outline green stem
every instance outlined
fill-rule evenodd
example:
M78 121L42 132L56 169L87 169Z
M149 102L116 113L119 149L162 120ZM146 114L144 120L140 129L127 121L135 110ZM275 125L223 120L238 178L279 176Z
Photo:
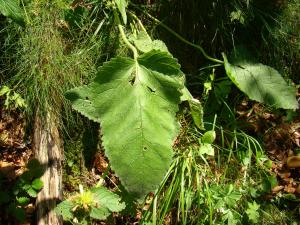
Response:
M157 224L157 218L156 220L157 216L157 195L156 195L153 200L153 211L152 224L155 225Z
M138 53L136 48L131 44L127 38L123 28L122 25L119 24L118 26L122 39L124 42L128 47L129 48L132 50L134 57L134 59L137 59L138 57Z
M148 13L139 8L136 4L130 3L132 5L143 12L146 15L155 22L159 25L166 29L168 31L180 40L186 44L191 46L199 50L205 58L209 60L220 64L224 64L224 62L223 61L209 56L200 45L195 44L187 40L170 28L159 20Z
M119 31L121 35L122 39L129 49L130 48L132 50L135 61L138 57L138 53L136 48L131 44L127 38L122 25L121 24L118 12L115 10L113 10L114 17L115 21L118 26Z

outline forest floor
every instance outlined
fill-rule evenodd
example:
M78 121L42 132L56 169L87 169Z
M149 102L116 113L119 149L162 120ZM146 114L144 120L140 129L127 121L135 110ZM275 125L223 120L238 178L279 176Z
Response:
M262 137L262 145L264 150L270 161L269 166L272 173L276 175L276 181L270 192L265 195L265 199L269 199L286 194L290 194L296 196L300 196L300 156L297 155L300 153L300 114L299 110L291 114L273 113L267 110L260 104L244 100L238 106L236 112L236 119L243 125L242 129L248 134L258 137ZM22 173L27 170L26 166L28 162L33 156L33 152L31 146L30 132L26 131L26 125L23 114L18 111L9 111L4 109L0 103L0 184L2 189L0 195L6 190L12 189ZM78 190L78 185L82 184L86 187L90 187L100 182L104 185L115 191L119 182L117 178L109 168L109 163L98 144L95 153L92 158L92 165L88 169L84 164L84 156L81 148L70 152L67 146L64 162L65 162L64 183L64 196L68 196L73 192ZM143 209L138 210L135 216L127 216L115 218L115 221L126 224L138 224L142 211L148 209L149 205L146 204ZM34 197L27 204L22 206L26 212L26 222L22 224L31 224L34 217ZM14 219L0 210L0 224L18 224ZM72 149L72 145L68 147ZM101 222L98 224L106 224Z

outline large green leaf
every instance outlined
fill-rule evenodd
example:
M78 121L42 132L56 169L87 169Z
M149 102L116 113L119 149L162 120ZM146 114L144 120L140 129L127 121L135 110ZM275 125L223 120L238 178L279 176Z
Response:
M76 88L68 92L66 96L72 103L74 108L92 120L100 122L103 135L102 140L108 157L113 168L129 192L139 199L143 198L148 192L155 190L165 174L171 162L172 156L172 145L174 140L178 133L179 125L175 117L180 101L181 92L180 91L183 87L183 76L177 61L167 53L153 50L140 56L137 60L126 58L115 58L102 66L95 80L87 86Z
M0 11L3 15L11 18L19 22L22 22L23 20L22 10L21 9L19 5L19 1L17 0L0 0Z
M275 108L294 109L298 108L298 104L295 96L296 92L295 88L288 85L279 73L279 72L272 68L268 66L259 63L255 63L245 60L241 60L233 64L229 63L224 53L223 58L224 56L225 69L228 76L239 89L249 96L250 99L255 100L259 102L265 103Z

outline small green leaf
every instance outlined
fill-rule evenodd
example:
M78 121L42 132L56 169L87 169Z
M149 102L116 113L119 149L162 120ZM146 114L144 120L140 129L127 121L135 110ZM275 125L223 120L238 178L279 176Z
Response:
M21 222L21 223L25 221L26 217L26 214L24 209L22 208L16 207L16 205L14 204L10 204L8 208L8 212L13 216L20 222Z
M274 187L278 186L278 181L276 176L274 175L266 175L262 181L261 187L263 192L270 192Z
M222 199L226 204L228 206L232 208L235 207L236 203L241 199L242 195L240 191L235 188L234 187L231 183L224 188L225 193Z
M99 207L102 207L107 208L112 212L118 212L122 211L125 207L126 206L124 202L121 203L121 199L120 196L117 195L103 187L99 187L91 189L91 191L93 194L94 201L96 202Z
M126 0L115 0L115 2L120 13L122 17L124 24L127 24L127 16L126 12L127 2Z
M99 187L91 189L91 193L93 193L93 198L95 203L96 203L92 208L90 215L91 218L102 220L106 219L112 212L119 212L124 209L126 207L125 203L121 203L121 198L117 195L115 194L103 187Z
M225 223L226 219L227 221L228 222L223 224L234 225L238 224L239 220L238 215L237 217L237 213L233 213L233 211L228 209L228 210L225 211L223 217L222 215L222 219Z
M16 208L13 212L14 217L20 222L24 222L26 218L26 213L24 209L22 208Z
M14 102L15 108L22 108L26 107L26 105L25 101L18 93L14 93L13 97L12 95L12 99Z
M66 200L58 204L54 210L56 214L63 216L63 219L67 221L67 220L71 220L74 216L73 217L72 209L76 206L73 202L69 200Z
M36 198L37 197L37 193L35 189L34 191L34 189L30 187L27 191L26 189L27 194L31 197Z
M256 188L250 187L249 192L251 196L251 197L255 198L259 197L259 193L257 192L259 192L257 188L255 187Z
M213 130L205 132L203 136L201 138L201 142L204 143L211 144L215 141L216 137L216 132Z
M212 89L212 82L210 81L204 83L205 94L208 95L208 94Z
M189 103L190 108L192 117L195 124L198 128L202 130L204 129L203 116L203 108L199 100L193 98L193 99L190 100Z
M111 213L108 209L108 208L101 207L99 208L93 207L91 208L90 217L92 218L100 220L105 220Z
M11 89L10 88L6 86L2 86L2 88L0 90L0 96L6 95L10 93Z
M31 184L32 188L33 188L38 191L41 189L42 189L43 185L43 183L39 178L35 178L37 179L33 180L32 185Z
M9 107L10 103L10 98L8 95L5 100L4 105L6 109Z
M244 25L245 23L245 19L243 15L243 13L239 8L238 10L231 12L230 16L231 22L237 21L242 24Z
M252 203L248 202L248 209L247 207L246 213L248 216L249 220L253 222L254 223L258 223L259 219L259 213L258 211L260 207L260 205L258 205L255 201Z
M232 82L228 77L226 80L226 78L214 83L214 88L213 92L216 98L219 102L222 102L222 100L227 98L231 91L232 83Z
M233 83L251 99L259 102L264 103L276 108L293 109L298 109L298 103L296 99L296 88L289 86L279 73L278 71L268 66L259 63L255 63L246 60L242 58L237 59L233 65L229 63L225 54L223 54L224 62L226 73Z
M182 101L186 101L188 102L192 117L195 124L199 129L204 130L203 115L204 115L203 110L203 108L199 100L194 98L186 87L185 86L182 90L181 102Z
M270 184L271 189L272 189L277 186L278 186L278 181L276 176L274 175L270 176L268 176L268 180Z
M30 201L30 199L26 197L20 197L18 198L17 196L16 200L17 198L17 202L21 205L27 205Z
M273 165L273 164L272 160L267 160L264 162L264 166L265 165L267 169L271 169Z
M280 198L285 199L290 201L299 202L300 202L299 197L292 193L288 193L286 194L282 194L282 197Z
M209 144L205 143L201 145L199 150L199 154L202 155L206 154L210 156L214 156L214 149L211 144Z
M22 186L23 181L22 183L20 183L22 189L26 191L30 189L31 189L31 185L29 184L23 184Z
M160 40L154 40L153 42L146 32L142 31L137 36L137 38L134 38L133 41L138 50L139 50L144 53L149 52L153 50L159 50L165 52L169 52L167 47L164 42Z
M24 172L26 173L27 172L30 174L26 175L27 182L28 181L32 179L32 178L36 178L40 177L44 174L45 170L43 166L41 164L37 159L33 159L29 161L27 165L28 171Z
M74 161L70 160L68 160L67 163L68 166L71 167L74 165Z

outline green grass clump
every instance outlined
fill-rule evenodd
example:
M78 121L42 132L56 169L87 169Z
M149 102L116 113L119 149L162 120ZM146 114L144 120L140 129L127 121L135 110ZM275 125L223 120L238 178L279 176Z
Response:
M42 116L44 119L47 113L53 114L56 118L60 118L62 108L66 110L71 108L64 98L64 92L74 86L81 83L92 75L94 67L91 60L88 55L83 54L75 49L67 52L67 44L63 38L60 31L59 22L61 18L60 11L51 4L42 5L37 4L31 7L31 19L29 24L20 32L20 36L16 45L17 51L16 69L17 73L11 79L12 86L17 89L22 91L22 95L26 100L28 106L26 111L29 118L36 116Z
M271 201L266 201L263 196L269 192L276 183L274 180L272 172L268 169L268 159L258 141L251 137L241 131L225 131L221 128L216 127L217 137L214 147L214 155L202 154L200 152L202 134L190 125L183 131L176 149L176 153L174 161L156 194L151 201L150 209L142 212L142 224L187 224L189 225L198 224L278 224L278 220L283 224L293 221L293 216L288 217L285 213L278 213L279 207Z
M4 78L1 82L19 93L25 100L28 107L26 109L27 118L31 121L35 116L45 118L47 114L51 114L57 121L60 126L74 125L78 122L71 111L71 107L68 101L64 97L64 93L70 89L88 82L96 75L96 68L111 57L118 53L119 49L119 37L113 25L113 16L105 13L105 4L98 4L80 5L73 9L63 1L58 0L53 2L41 1L33 1L26 5L26 23L25 27L21 27L14 24L9 24L1 31L4 35L1 39L3 44L1 47L3 54L0 58L1 67L0 72Z

